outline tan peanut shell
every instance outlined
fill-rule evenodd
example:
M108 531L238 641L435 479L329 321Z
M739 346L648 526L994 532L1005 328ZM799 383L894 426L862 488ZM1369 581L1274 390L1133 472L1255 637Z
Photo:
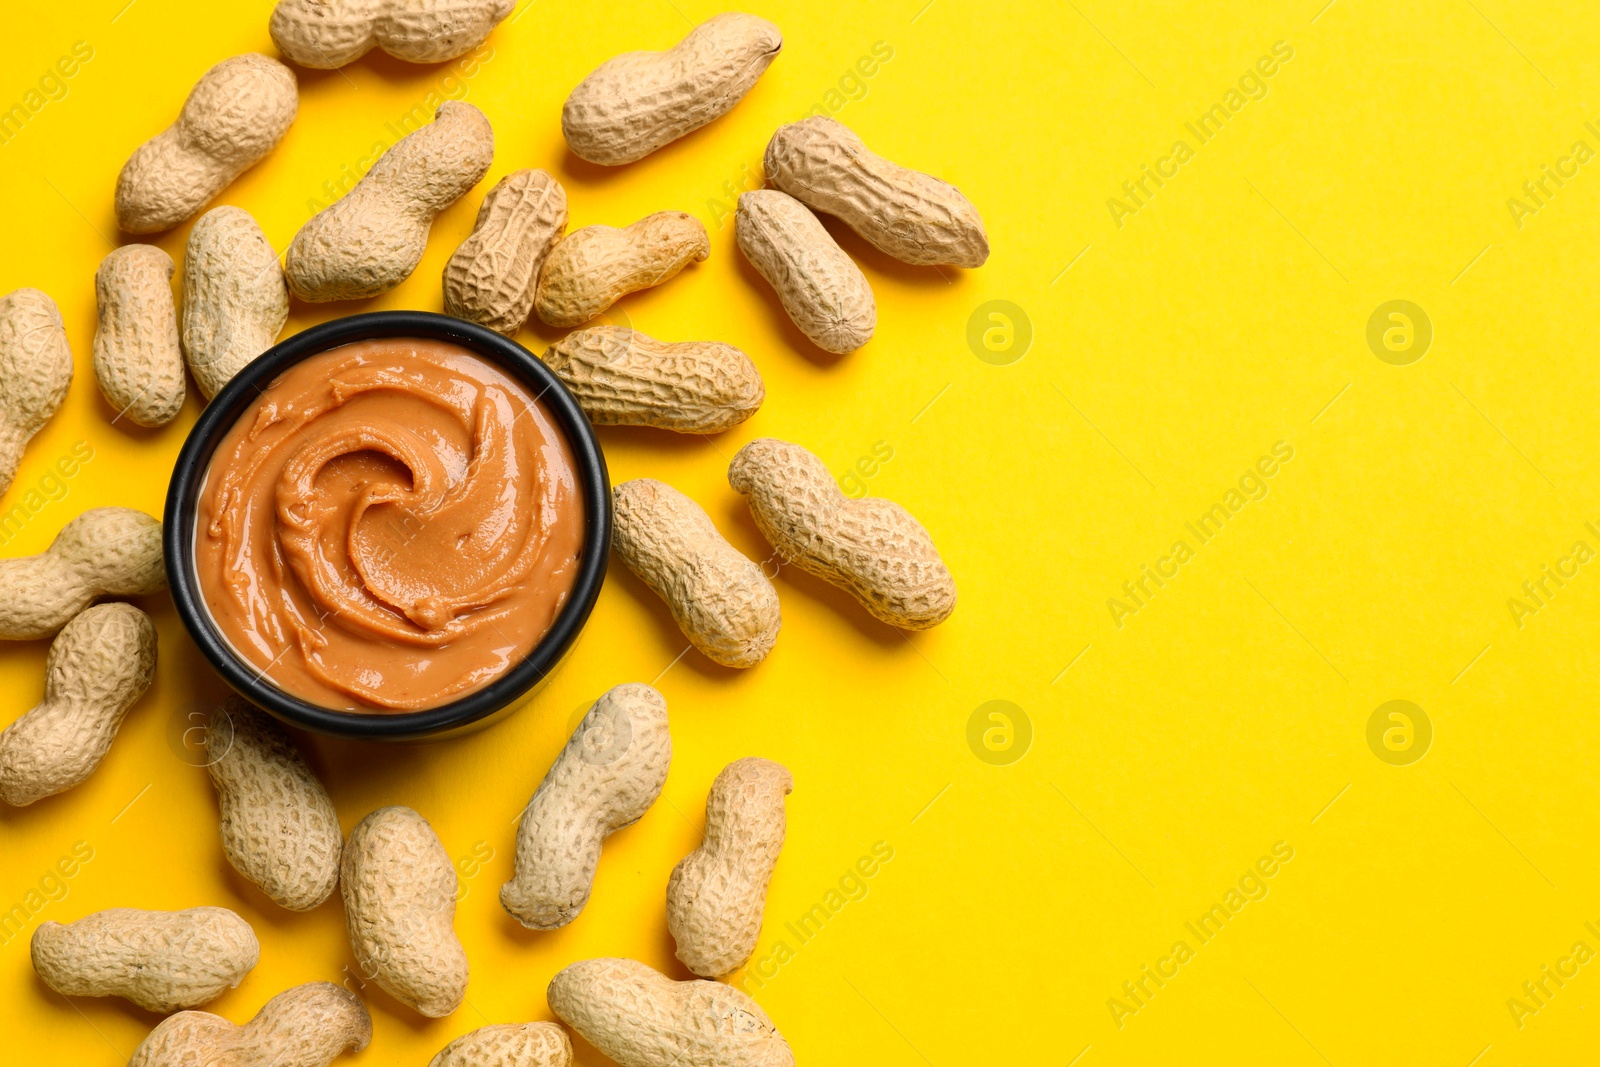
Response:
M0 732L0 801L20 807L79 785L97 768L113 741L128 710L143 695L152 681L156 658L156 632L148 616L129 604L115 603L90 607L69 621L52 644L47 658L44 701Z
M208 770L218 795L221 836L226 857L232 867L282 907L300 912L315 907L329 896L337 884L343 842L335 808L327 792L278 723L241 698L233 696L213 712L205 736Z
M787 194L774 190L753 190L740 195L735 215L737 242L743 254L774 289L791 320L819 349L838 354L854 351L871 339L876 325L875 299L865 276L806 206Z
M718 663L733 667L751 667L763 660L773 646L782 621L777 593L758 565L737 551L716 529L709 516L696 502L667 484L651 479L637 479L618 484L613 491L614 532L613 547L626 566L667 603L676 622L697 649Z
M704 980L675 981L640 962L616 957L577 961L556 974L546 993L550 1008L575 1031L622 1067L795 1067L794 1054L769 1017L751 997L730 985Z
M764 383L751 358L734 346L714 341L666 343L625 327L602 325L574 331L549 348L541 359L571 391L590 420L597 425L643 425L680 432L706 434L720 432L749 419L765 399Z
M282 139L297 114L298 98L295 76L286 66L266 56L252 53L223 60L204 74L191 91L175 123L136 150L123 167L116 182L115 205L119 227L128 233L143 234L164 231L191 217L246 170L262 160Z
M511 337L529 318L541 266L552 247L560 240L568 221L566 193L560 183L543 170L518 170L501 179L483 200L472 234L462 243L447 264L443 276L444 309L447 314L478 323Z
M371 1019L364 1005L353 993L329 982L314 982L290 988L269 1000L251 1021L241 1026L208 1012L186 1011L170 1016L155 1027L134 1052L128 1067L325 1067L343 1052L365 1050L371 1038Z
M59 409L73 377L73 361L61 314L53 300L40 290L22 287L0 298L0 495L9 488L28 442Z
M252 216L240 207L222 206L205 213L191 229L185 253L181 342L185 360L202 394L209 400L242 368L275 344L288 316L289 300L284 276L275 251Z
M784 841L786 825L784 799L794 788L791 774L782 764L751 756L728 765L714 780L707 803L704 842L674 868L666 891L668 926L676 942L676 956L691 972L711 979L727 975L742 966L753 954L759 938L768 886Z
M290 289L299 299L316 302L373 297L395 288L413 272L423 255L432 221L477 183L492 164L494 141L490 123L476 107L460 101L444 101L432 122L392 145L348 194L309 220L293 238L286 255L286 274Z
M801 446L769 437L750 442L736 454L729 468L729 484L746 498L757 525L782 558L850 593L879 620L904 629L927 629L945 620L954 609L957 592L952 578L926 530L902 506L880 498L848 499L820 459Z
M233 911L219 907L199 907L178 911L148 911L130 908L115 908L98 912L66 925L51 921L41 924L31 940L33 968L49 987L66 996L120 996L152 1012L167 1013L204 1004L237 985L259 961L259 943L250 925Z
M152 245L132 244L119 247L106 256L95 274L99 321L93 344L93 366L102 394L118 415L146 428L164 425L180 412L186 391L176 312L170 283L175 264L163 250Z
M569 1067L573 1058L570 1039L559 1025L547 1021L519 1024L501 1024L484 1026L452 1041L430 1061L429 1067Z
M104 596L144 596L166 589L161 523L134 509L108 507L90 509L66 524L45 552L35 556L0 559L0 640L27 640L48 636L64 626L97 598Z
M598 224L579 229L560 241L545 259L537 284L535 309L541 319L551 326L577 327L599 315L624 295L663 283L679 273L688 263L704 261L710 253L709 238L701 222L684 212L662 211L648 216L623 229Z
M602 64L572 91L562 110L562 129L568 145L576 155L595 164L618 165L633 162L726 114L745 96L782 49L780 28L767 20L751 15L731 12L717 15L697 26L673 48L661 52L639 51L622 54Z
M769 183L818 211L835 216L883 252L908 264L947 265L970 268L982 265L989 255L988 239L979 212L955 186L924 173L904 168L873 153L854 132L830 117L813 116L779 128L768 143L763 166Z
M344 848L340 878L350 944L363 976L372 978L394 997L428 1017L441 1017L454 1012L463 1000L468 978L468 960L453 927L458 883L454 866L435 832L421 815L409 808L395 806L374 810L353 829Z
M353 62L375 46L393 57L412 63L436 63L458 57L476 48L513 9L516 0L279 0L269 20L269 33L284 55L302 67L330 70Z
M601 696L587 713L540 784L520 818L513 878L502 887L501 901L507 912L530 929L556 929L574 921L588 901L604 838L640 819L659 796L670 764L671 748L665 699L652 687L636 683L617 686Z

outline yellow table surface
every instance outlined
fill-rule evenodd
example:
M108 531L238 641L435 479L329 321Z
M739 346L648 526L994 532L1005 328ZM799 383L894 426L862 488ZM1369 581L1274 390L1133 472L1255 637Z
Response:
M447 743L384 747L306 739L347 829L378 805L410 804L430 819L462 874L457 926L472 963L466 1006L425 1022L357 974L336 899L306 915L281 911L231 871L221 855L212 789L184 735L224 692L162 596L143 601L161 632L158 677L93 778L67 794L0 815L0 1026L7 1062L122 1063L157 1019L121 1001L59 997L32 975L26 945L35 927L109 907L230 906L258 930L261 964L210 1009L241 1021L287 985L344 980L370 1004L376 1035L355 1063L422 1064L451 1038L486 1023L549 1018L544 985L570 960L631 955L682 977L662 913L668 872L698 842L709 782L728 761L754 753L786 763L797 783L756 962L739 974L807 1064L1569 1064L1593 1058L1600 1001L1595 628L1600 621L1600 364L1593 358L1600 265L1600 14L1579 3L1143 2L753 4L784 28L784 52L733 114L631 167L601 171L565 153L558 112L571 86L617 51L670 46L714 5L524 2L474 58L429 68L369 56L339 72L300 72L301 114L278 150L219 197L253 212L276 247L443 97L472 101L495 125L496 160L485 182L437 219L424 263L404 285L374 302L293 307L288 332L361 309L441 307L439 275L493 180L519 167L548 168L569 190L572 228L682 208L708 225L712 258L612 314L661 339L720 338L752 353L769 393L754 419L711 440L637 429L601 432L614 481L649 475L683 488L754 559L770 554L724 474L740 444L766 434L803 442L853 489L902 502L932 531L961 588L949 623L909 636L877 624L844 594L784 567L780 643L760 668L732 673L694 654L649 591L616 564L580 644L547 687L505 724ZM170 466L200 404L156 432L114 425L90 373L94 268L116 241L112 185L128 152L171 121L193 81L224 56L272 48L266 1L96 0L12 7L0 49L0 131L0 290L36 285L60 302L78 367L65 407L33 442L4 501L3 554L37 553L81 509L115 503L161 513ZM953 181L983 210L994 253L979 270L905 268L832 226L869 276L880 307L877 338L840 360L810 349L736 250L730 212L774 128L816 109L837 115L886 156ZM670 703L676 757L661 801L607 844L590 906L564 931L525 932L499 908L518 813L587 704L621 681L654 681ZM6 722L38 700L47 641L0 648ZM93 455L65 480L49 471L83 442ZM535 325L519 338L537 351L560 334ZM155 240L181 260L187 224Z

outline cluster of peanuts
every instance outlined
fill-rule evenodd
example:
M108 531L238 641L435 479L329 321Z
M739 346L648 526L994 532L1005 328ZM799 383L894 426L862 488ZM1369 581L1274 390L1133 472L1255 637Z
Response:
M464 1001L470 966L454 927L459 882L454 864L426 818L409 807L391 806L372 811L343 838L331 797L283 727L237 696L216 709L204 733L208 771L217 792L223 853L236 871L286 910L309 911L340 889L351 950L360 974L421 1015L434 1018L454 1013ZM240 983L259 961L260 944L248 921L225 907L195 907L173 912L114 907L66 924L45 922L30 943L34 970L48 986L68 996L120 996L150 1011L169 1014L137 1048L129 1067L174 1067L225 1062L243 1067L323 1067L343 1052L367 1047L372 1021L361 1000L345 987L317 981L283 991L243 1026L195 1009ZM648 684L624 684L605 693L587 712L523 809L516 840L514 872L499 894L506 912L532 930L555 930L576 920L590 898L604 840L644 816L662 792L672 757L666 700ZM554 976L546 994L552 1011L621 1065L793 1065L793 1054L767 1015L747 994L721 981L676 981L633 959L599 958L575 962ZM753 756L729 764L710 786L703 843L674 867L666 891L666 915L679 960L693 973L714 980L745 965L757 946L768 888L785 836L784 799L794 786L787 768ZM433 1059L431 1067L569 1067L573 1050L564 1029L552 1022L488 1025L454 1040Z
M181 322L171 289L174 262L155 245L122 245L98 269L94 375L116 414L145 427L169 423L184 404L185 368L208 399L279 337L292 295L308 302L369 298L397 287L421 262L433 220L485 177L493 158L493 129L477 107L449 100L425 126L388 149L349 193L304 224L280 261L255 220L240 207L217 207L198 218L186 244ZM238 697L216 710L205 734L226 859L281 907L304 912L341 890L352 952L364 975L423 1016L445 1017L462 1003L470 967L454 928L457 874L431 825L410 807L379 808L343 837L330 796L282 727ZM159 522L127 508L96 508L71 521L42 556L0 561L0 639L54 638L43 702L0 733L0 800L20 806L75 786L93 772L154 673L155 628L135 606L97 599L155 594L165 587ZM908 264L978 267L989 255L978 211L954 186L881 158L836 120L816 116L777 129L765 149L767 188L743 193L736 210L736 243L800 331L822 350L844 354L868 342L877 324L871 286L814 213L834 216L879 250ZM168 1016L134 1052L134 1067L224 1062L245 1067L320 1067L371 1040L371 1018L357 996L325 981L287 989L242 1026L194 1009L239 983L258 961L260 945L247 922L223 907L169 912L114 909L36 931L31 954L39 977L64 995L116 995ZM533 314L549 326L584 327L626 294L663 283L711 252L705 227L684 212L660 211L621 228L594 224L567 235L567 191L546 171L518 169L496 183L443 273L444 310L512 337ZM550 931L575 921L589 899L604 838L641 818L661 793L672 754L664 698L650 686L630 683L604 693L583 719L523 810L503 908L528 928ZM762 437L738 451L727 474L779 558L848 591L877 619L908 630L936 626L954 610L955 584L926 530L896 503L846 498L819 458L797 444ZM599 66L566 99L561 126L571 152L598 165L625 166L726 114L749 92L783 46L776 25L732 12L709 18L668 51L626 53ZM793 1054L766 1014L745 993L719 981L675 981L637 961L609 958L578 961L554 976L546 995L555 1014L623 1067L793 1064ZM762 566L735 550L696 501L660 481L639 478L614 487L615 551L664 600L694 648L724 666L753 667L773 649L781 622L777 592ZM281 141L299 110L296 75L281 61L250 53L219 62L194 87L173 125L135 150L116 183L117 222L128 234L158 233L188 220ZM665 910L680 962L703 979L725 978L751 958L783 837L790 772L768 759L743 758L725 768L710 788L704 842L671 872ZM759 371L744 351L717 341L662 342L629 328L577 328L541 356L594 422L709 435L748 420L766 397ZM511 11L515 0L278 0L269 31L285 58L305 68L334 69L376 47L405 62L441 62L475 49ZM61 316L47 295L27 288L0 298L0 457L0 493L9 484L26 443L60 406L73 372ZM572 1044L558 1024L488 1025L450 1043L431 1067L566 1067Z

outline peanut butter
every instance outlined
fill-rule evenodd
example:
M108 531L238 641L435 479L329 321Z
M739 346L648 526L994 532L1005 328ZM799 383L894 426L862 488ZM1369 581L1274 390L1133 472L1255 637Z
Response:
M282 690L325 708L364 711L406 711L435 707L484 686L520 662L545 634L573 589L585 532L582 494L569 444L550 413L526 387L491 362L448 342L406 338L358 342L307 358L280 375L224 437L211 462L198 503L196 553L201 590L211 615L233 648Z

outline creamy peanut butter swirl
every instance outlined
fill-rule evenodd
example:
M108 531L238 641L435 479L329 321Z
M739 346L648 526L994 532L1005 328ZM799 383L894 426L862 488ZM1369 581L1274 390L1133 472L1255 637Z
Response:
M196 552L203 595L220 628L237 650L286 691L324 706L359 710L428 708L483 686L522 659L546 632L571 591L584 535L582 500L570 447L548 412L521 384L484 359L447 342L387 338L344 346L297 363L263 392L256 410L229 430L212 462L201 498Z

